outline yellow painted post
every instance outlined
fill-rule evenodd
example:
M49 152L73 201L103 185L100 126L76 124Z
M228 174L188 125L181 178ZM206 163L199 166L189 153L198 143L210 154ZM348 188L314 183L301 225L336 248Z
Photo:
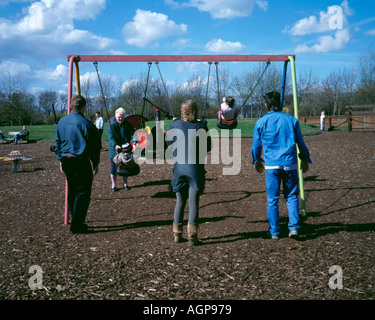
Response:
M288 58L291 63L292 80L293 86L293 93L294 111L294 115L297 120L299 119L298 114L298 108L297 87L297 83L296 74L295 61L293 57L289 56ZM306 217L306 206L305 199L304 186L303 173L301 167L301 161L299 157L298 158L298 162L299 182L300 192L301 204L301 208L302 216ZM297 145L297 150L299 154L299 151L298 147Z
M77 94L77 95L81 95L80 79L79 68L79 64L77 60L74 60L75 68L76 78Z

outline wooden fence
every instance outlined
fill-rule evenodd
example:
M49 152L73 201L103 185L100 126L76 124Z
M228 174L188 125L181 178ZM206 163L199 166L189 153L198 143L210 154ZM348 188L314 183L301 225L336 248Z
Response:
M326 116L326 120L325 123L326 129L331 130L335 129L346 128L350 131L368 130L375 131L375 105L367 105L365 106L347 106L347 111L345 115L337 116ZM320 127L320 116L316 116L314 117L300 117L300 122L308 124L312 124Z

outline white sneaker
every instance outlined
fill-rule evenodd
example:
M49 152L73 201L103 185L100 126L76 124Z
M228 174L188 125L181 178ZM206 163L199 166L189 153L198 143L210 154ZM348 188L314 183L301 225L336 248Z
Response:
M289 238L297 238L298 236L298 231L294 230L291 230L289 233Z
M269 238L273 240L278 240L279 238L279 236L271 235L271 234L269 231L267 234L268 238Z

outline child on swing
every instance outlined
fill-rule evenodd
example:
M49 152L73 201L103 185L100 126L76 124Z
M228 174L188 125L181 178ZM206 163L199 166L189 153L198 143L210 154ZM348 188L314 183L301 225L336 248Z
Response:
M235 102L234 98L230 96L226 97L223 97L223 102L221 105L220 111L218 113L218 124L217 122L218 127L222 128L223 129L233 129L237 126L237 122L236 122L238 111L236 107L234 106Z
M238 111L234 105L235 104L235 100L233 97L229 96L230 97L223 97L223 103L221 104L221 108L219 112L220 112L222 119L227 120L234 120L237 116Z

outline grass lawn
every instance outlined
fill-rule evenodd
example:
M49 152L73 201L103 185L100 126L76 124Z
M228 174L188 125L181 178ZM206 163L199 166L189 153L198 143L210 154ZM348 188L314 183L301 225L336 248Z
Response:
M54 141L55 139L56 125L30 125L26 127L30 132L30 139L40 141ZM238 125L236 129L241 129L241 135L246 136L252 135L255 123L255 120L238 120ZM308 125L301 123L301 129L304 136L319 134L320 132L319 128L312 125ZM13 131L20 131L22 128L22 126L0 126L0 129L7 138L8 136L8 132ZM219 134L221 130L216 125L216 119L207 119L208 128L217 130ZM164 123L164 131L168 130L169 127L173 120L167 120L161 122ZM107 130L109 125L110 124L106 123L106 129L104 130L102 140L108 140ZM155 126L155 121L151 121L145 124L151 127ZM232 134L232 129L229 133Z

